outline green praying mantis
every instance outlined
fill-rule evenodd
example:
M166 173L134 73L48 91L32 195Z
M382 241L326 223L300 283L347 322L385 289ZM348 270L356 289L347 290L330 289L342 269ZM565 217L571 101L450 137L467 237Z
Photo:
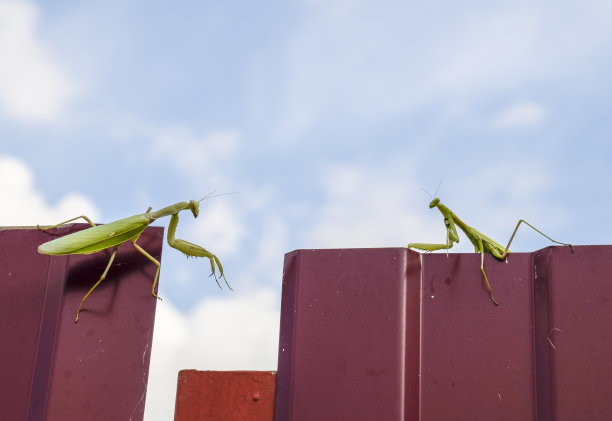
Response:
M80 310L84 302L93 291L105 278L112 264L119 246L125 242L131 241L134 248L157 266L152 288L152 293L155 298L161 299L155 292L160 270L160 262L149 254L136 243L139 237L148 225L157 219L167 216L171 216L167 236L168 244L188 256L203 257L210 259L212 275L220 288L219 277L223 278L230 291L231 288L225 277L221 263L215 255L198 245L179 239L174 238L179 219L178 213L188 208L196 219L199 213L199 203L203 200L214 196L209 195L198 201L180 202L152 212L150 206L145 213L132 216L106 224L97 226L86 216L82 215L53 226L43 228L38 225L38 229L47 230L81 218L87 221L92 227L42 244L38 248L38 253L52 255L91 254L112 247L112 253L108 263L100 278L81 300L76 313L75 323L78 323ZM217 277L217 267L219 273Z
M469 226L465 223L453 212L447 207L441 203L439 198L435 197L430 201L429 208L437 207L443 216L447 234L445 244L411 243L406 247L427 251L431 251L445 249L448 251L454 244L459 242L459 238L456 227L458 226L465 234L475 247L475 252L481 254L481 263L480 268L484 277L484 280L492 301L495 305L499 305L493 296L492 289L486 274L484 267L484 253L490 253L496 258L503 261L510 252L509 248L521 223L524 223L546 238L555 243L570 247L573 254L574 250L572 245L554 240L524 220L520 219L514 230L506 247L504 247L483 234L474 228Z

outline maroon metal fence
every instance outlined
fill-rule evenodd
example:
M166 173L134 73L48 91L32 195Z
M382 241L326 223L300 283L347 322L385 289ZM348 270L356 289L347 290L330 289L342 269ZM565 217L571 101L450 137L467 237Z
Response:
M284 274L275 420L286 420L437 420L612 420L612 363L609 357L612 343L612 246L577 246L573 254L568 247L551 247L532 253L516 253L509 255L507 264L485 255L485 267L499 306L493 305L483 285L479 254L420 254L402 248L378 249L299 250L286 255Z
M612 419L612 365L610 361L612 317L612 246L577 246L573 254L567 247L551 247L532 253L513 253L505 263L485 255L485 267L499 306L493 306L482 282L479 254L419 254L403 248L375 249L297 250L285 256L275 413L276 420L457 420L473 419L559 421ZM36 247L53 236L35 229L0 229L0 333L3 345L0 355L0 402L3 418L35 420L98 419L141 419L143 415L156 301L149 292L156 267L128 245L122 246L106 279L85 303L78 325L73 322L78 302L105 269L109 254L104 252L91 255L53 257L37 254ZM260 420L271 416L269 409L274 373L200 373L183 371L176 404L197 403L226 416L242 401L240 417L258 408ZM159 260L164 228L149 227L138 242ZM206 396L187 386L184 379L207 376ZM60 236L88 226L81 224L52 231ZM235 399L214 399L225 390L234 392ZM265 384L265 397L254 392ZM235 395L242 390L251 393L245 398Z
M105 279L84 304L78 324L74 322L75 312L82 297L99 278L111 254L106 252L77 256L48 256L37 253L37 246L55 237L89 227L85 224L76 224L45 232L35 229L0 229L0 335L2 342L0 353L0 405L3 420L28 420L143 419L156 300L151 296L151 287L156 267L128 244L120 247L114 263ZM164 228L148 227L137 242L153 256L160 260Z

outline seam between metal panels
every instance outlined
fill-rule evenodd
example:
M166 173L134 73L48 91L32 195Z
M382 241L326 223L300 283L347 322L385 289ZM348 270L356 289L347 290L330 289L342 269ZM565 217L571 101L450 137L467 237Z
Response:
M295 266L295 270L293 278L294 284L294 290L292 308L293 313L292 318L292 322L290 350L291 354L289 384L288 382L289 392L288 409L287 413L289 419L293 419L294 400L293 399L295 392L292 382L295 370L296 361L295 354L295 347L298 313L297 309L298 297L300 290L298 282L302 257L301 252L299 252L293 256L295 256L294 264Z
M552 378L553 374L551 357L547 336L550 330L551 312L551 289L549 264L551 249L547 248L532 253L533 263L534 300L533 309L535 317L534 322L534 347L536 400L537 421L552 421L554 417L554 394Z
M401 335L401 371L400 394L401 398L400 411L402 418L405 417L406 405L406 350L407 308L407 289L408 267L408 260L407 249L402 255L402 263L403 267L401 281L402 281L401 304L402 320Z
M535 304L536 300L535 295L535 284L537 276L537 271L535 265L535 253L529 253L529 280L531 283L530 288L531 292L530 297L530 303L529 310L530 308L531 336L531 354L532 376L532 394L534 398L533 409L533 420L537 421L538 417L538 400L537 373L536 336L536 313Z
M422 353L423 333L423 287L424 283L423 274L423 254L419 252L419 266L420 264L419 273L419 343L418 370L418 377L419 375L418 384L418 414L419 421L422 417L422 407L421 403L422 391L422 378L423 380L422 371L422 359L423 351Z
M297 315L297 307L299 287L298 282L302 255L310 250L299 249L286 254L283 266L280 323L277 376L276 380L277 384L275 394L274 417L281 419L292 419L294 388L292 382L296 363L295 350ZM282 323L285 319L290 319L291 328L289 328ZM286 340L284 335L290 334L290 338ZM291 286L286 282L291 278ZM281 343L285 344L284 348L280 347ZM290 302L285 301L289 298Z

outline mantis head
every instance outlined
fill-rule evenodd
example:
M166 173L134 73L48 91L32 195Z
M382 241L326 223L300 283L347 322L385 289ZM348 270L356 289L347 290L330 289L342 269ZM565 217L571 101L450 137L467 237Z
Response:
M199 201L193 200L192 199L189 203L189 207L191 210L194 217L195 218L197 218L199 214Z
M435 207L439 204L440 200L439 198L435 198L430 202L429 207L431 208Z

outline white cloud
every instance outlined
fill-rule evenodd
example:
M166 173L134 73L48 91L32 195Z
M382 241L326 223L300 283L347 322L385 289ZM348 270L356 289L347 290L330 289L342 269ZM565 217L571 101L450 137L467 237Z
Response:
M523 102L514 104L504 109L493 118L492 125L496 128L516 128L536 126L542 122L546 114L544 107L537 103Z
M447 13L438 13L437 9L411 2L382 1L378 2L308 1L304 21L291 42L286 66L287 71L281 133L288 137L295 137L318 120L329 117L330 112L348 113L372 119L404 113L426 106L441 105L441 112L463 112L482 96L507 94L528 83L549 83L582 70L577 66L608 50L612 28L606 20L610 10L609 2L592 2L587 6L576 7L572 2L560 2L551 14L548 6L525 1L509 2L493 7L467 7L449 3L445 6Z
M289 234L290 226L284 214L276 208L263 213L249 215L250 220L258 222L250 225L257 227L248 233L248 237L238 250L249 257L241 260L239 267L230 268L231 279L236 281L236 288L258 288L262 285L271 285L278 289L282 273L284 254L289 251Z
M280 213L270 210L261 222L262 230L262 234L254 252L253 266L249 267L255 274L261 275L263 279L274 279L274 274L280 275L283 266L283 256L287 251L288 243L289 227L286 220Z
M429 200L425 194L410 181L410 177L403 168L397 168L389 163L381 173L377 169L354 165L329 166L320 179L327 192L327 201L312 217L314 224L305 228L301 233L300 245L310 248L351 247L402 247L411 242L419 241L424 242L435 227L433 220L427 218L427 204Z
M215 254L219 254L224 255L236 252L240 247L240 243L245 234L245 230L244 219L236 207L232 206L229 202L212 198L214 199L202 201L200 207L200 214L197 221L193 222L192 229L196 237L204 243L215 244Z
M477 229L497 242L506 244L519 219L524 219L555 239L564 240L554 235L564 230L563 225L570 218L566 211L550 198L555 198L555 190L559 188L556 184L555 177L544 164L523 158L518 160L487 163L477 167L460 178L450 180L441 187L445 192L441 198L444 203L469 225ZM550 242L526 226L521 226L510 248L514 251L532 251L550 244ZM460 237L465 238L461 232Z
M96 221L99 216L99 211L89 198L79 193L68 193L59 199L55 205L48 204L42 194L35 189L33 173L26 163L14 157L0 155L0 195L3 199L0 211L0 225L4 226L19 225L52 225L80 215L85 215ZM81 220L76 222L86 222Z
M210 185L220 185L223 178L221 169L226 165L228 160L236 154L241 144L241 137L239 133L233 130L222 130L209 132L204 135L196 135L189 129L182 127L172 127L170 128L155 128L147 130L149 135L154 139L153 154L156 158L171 162L177 169L189 175L195 179L205 178Z
M234 292L232 298L203 300L196 309L187 315L183 315L167 301L160 302L157 306L156 323L154 334L145 415L147 421L167 420L173 418L178 371L185 369L214 370L277 370L278 339L280 318L277 294L269 289L245 293Z
M352 165L329 166L323 173L321 179L327 194L324 204L315 210L308 220L313 221L299 232L299 242L301 248L390 247L402 247L410 242L445 243L445 230L439 210L428 208L429 199L404 169L410 165L404 162L400 168L391 162L380 166L386 168L382 172L376 167ZM530 162L501 162L480 167L468 175L458 176L443 183L439 196L442 202L446 205L468 224L500 242L507 241L519 218L526 218L531 223L553 228L564 220L563 212L548 214L555 205L546 202L546 192L551 186L550 176L540 165ZM548 244L540 236L523 227L517 241L518 249L524 248L534 242L535 247ZM461 242L453 248L453 252L473 252L473 247L464 234L460 233Z
M0 110L10 118L28 122L50 122L60 117L70 99L76 94L76 88L66 77L63 70L54 58L42 39L36 34L39 15L37 6L29 1L1 0L0 8Z

